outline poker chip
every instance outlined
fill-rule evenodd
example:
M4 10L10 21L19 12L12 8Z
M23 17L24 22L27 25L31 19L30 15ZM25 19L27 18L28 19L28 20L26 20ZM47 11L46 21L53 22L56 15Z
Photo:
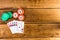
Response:
M18 14L23 15L24 14L24 10L22 9L18 9L17 13L18 11Z
M8 12L7 12L10 18L12 18L12 12L10 11Z
M18 18L18 16L17 12L14 12L13 14L13 18Z
M21 15L17 18L22 21L23 19L24 21L24 15Z
M7 21L9 19L9 15L7 13L3 13L1 17L2 21Z

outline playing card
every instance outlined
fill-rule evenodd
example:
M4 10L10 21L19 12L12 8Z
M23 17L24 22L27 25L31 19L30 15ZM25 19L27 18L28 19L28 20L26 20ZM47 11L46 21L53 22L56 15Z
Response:
M13 19L12 24L17 26L18 21L14 20Z
M12 22L8 22L7 24L10 28L11 23Z
M19 32L17 31L19 31L17 26L13 26L9 27L13 35L14 34Z
M19 31L22 33L24 33L24 22L23 21L19 21L17 26L18 26Z
M21 21L14 20L8 23L7 24L10 29L12 33L12 34L17 33L24 33L24 23L25 22Z

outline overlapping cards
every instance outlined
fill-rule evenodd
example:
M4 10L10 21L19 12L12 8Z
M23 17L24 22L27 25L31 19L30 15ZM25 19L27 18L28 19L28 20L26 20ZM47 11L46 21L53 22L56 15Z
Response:
M20 21L14 20L8 23L7 24L12 33L12 34L19 33L24 33L24 21Z

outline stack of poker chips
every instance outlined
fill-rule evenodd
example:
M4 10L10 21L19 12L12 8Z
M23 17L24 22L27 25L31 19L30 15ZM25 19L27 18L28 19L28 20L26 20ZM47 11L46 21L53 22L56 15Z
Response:
M6 21L11 18L12 18L12 12L10 11L6 12L3 12L1 17L2 21Z
M24 10L20 8L20 9L17 10L17 12L13 12L13 18L17 19L21 21L25 20L24 19Z

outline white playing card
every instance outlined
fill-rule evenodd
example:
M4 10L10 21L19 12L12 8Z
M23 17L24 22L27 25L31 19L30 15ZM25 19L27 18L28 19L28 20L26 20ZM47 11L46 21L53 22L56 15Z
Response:
M17 26L18 26L19 31L21 31L21 33L24 33L24 22L23 21L19 21Z
M18 27L16 26L11 26L13 27L9 27L12 33L13 34L18 33Z
M11 24L11 22L8 22L7 25L10 26Z
M17 22L19 21L13 20L12 23L13 25L17 25Z
M25 22L21 21L14 20L6 24L9 26L9 27L12 33L12 34L17 33L24 33L24 23Z

